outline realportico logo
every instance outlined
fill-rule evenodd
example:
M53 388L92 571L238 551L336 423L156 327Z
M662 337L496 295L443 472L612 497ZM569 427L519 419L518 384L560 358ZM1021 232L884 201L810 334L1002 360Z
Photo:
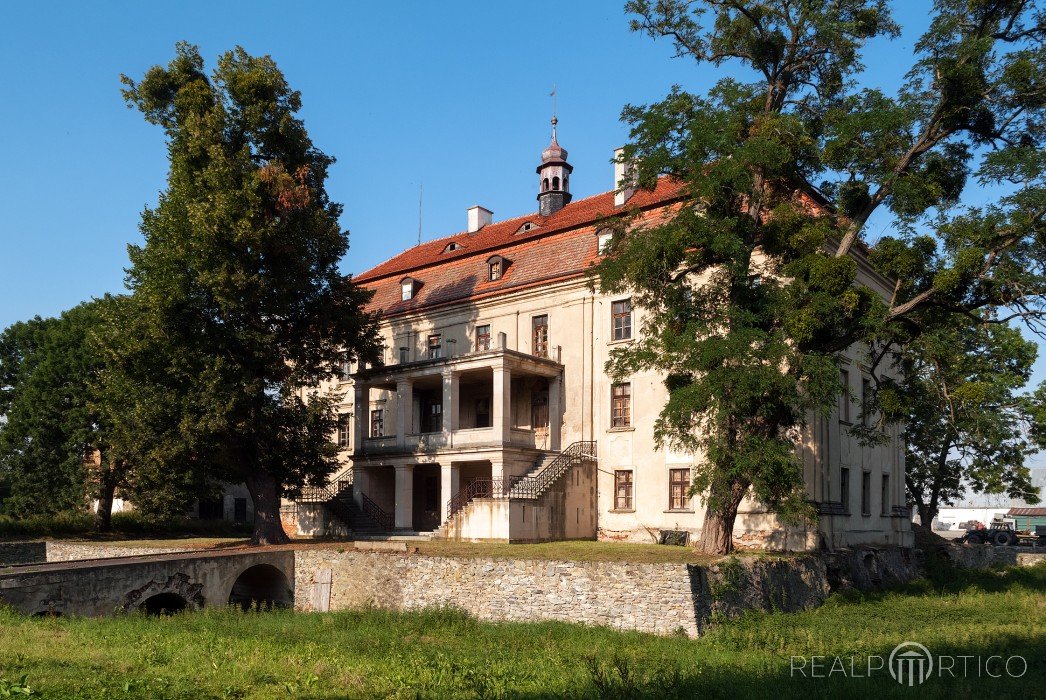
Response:
M981 677L1000 678L1004 676L1019 678L1025 675L1028 669L1027 661L1023 656L1015 655L1007 657L996 655L986 657L971 655L933 655L927 647L917 642L905 641L895 647L886 659L877 655L871 655L865 658L816 655L812 656L791 656L790 673L791 677L816 678L867 678L887 671L892 678L902 685L913 687L921 684L933 677Z
M923 683L932 672L934 664L932 655L925 646L916 642L906 642L900 644L892 650L888 660L888 667L891 675L899 684L913 686Z

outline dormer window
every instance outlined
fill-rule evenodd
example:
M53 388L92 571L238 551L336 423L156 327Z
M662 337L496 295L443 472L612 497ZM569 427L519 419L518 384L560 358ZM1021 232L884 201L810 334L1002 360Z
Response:
M451 242L445 247L444 252L447 253L459 250L465 247L456 242Z
M597 250L599 255L605 255L608 250L613 237L613 231L606 229L600 229L597 233Z
M487 262L488 268L488 281L495 281L501 279L507 266L508 261L501 256L496 255L489 258Z
M525 233L539 228L537 224L528 221L521 226L516 232L517 234L521 233Z
M413 299L416 293L417 288L419 285L418 281L410 277L405 277L401 282L401 301L407 301Z

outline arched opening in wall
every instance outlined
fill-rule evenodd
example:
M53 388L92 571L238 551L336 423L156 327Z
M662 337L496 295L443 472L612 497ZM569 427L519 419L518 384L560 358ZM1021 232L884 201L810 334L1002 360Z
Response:
M544 191L548 191L549 189L549 182L548 178L544 178L542 182L542 190Z
M560 182L559 178L560 177L556 176L552 178L552 189L555 190L559 190L560 188L559 182Z
M147 614L156 616L169 615L185 610L188 604L185 598L175 593L167 592L151 596L141 603L139 610Z
M248 568L238 576L230 592L229 605L239 605L243 611L247 611L252 609L267 610L278 608L287 608L293 606L293 592L286 576L280 569L268 564L258 564Z

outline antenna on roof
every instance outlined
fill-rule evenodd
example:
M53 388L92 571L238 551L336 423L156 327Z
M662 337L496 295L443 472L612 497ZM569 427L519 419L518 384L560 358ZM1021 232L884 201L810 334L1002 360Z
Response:
M422 231L422 208L423 186L423 182L419 186L419 194L418 217L418 233L417 244L420 245L421 243Z

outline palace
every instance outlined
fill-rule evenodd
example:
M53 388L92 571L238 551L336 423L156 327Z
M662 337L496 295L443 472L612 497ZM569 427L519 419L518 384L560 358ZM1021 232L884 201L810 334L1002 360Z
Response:
M495 222L491 211L477 205L467 210L467 230L411 248L354 278L373 293L372 308L381 312L385 362L373 367L344 366L341 381L327 387L344 396L338 438L345 466L324 489L308 489L296 503L285 502L284 521L290 533L430 533L436 537L517 542L572 538L594 538L652 542L680 532L699 534L705 512L699 497L688 496L694 456L657 446L653 425L667 398L662 375L644 371L614 382L604 370L610 351L643 333L643 314L626 295L605 295L591 289L587 274L610 235L598 223L625 211L639 211L642 224L670 214L684 198L680 186L663 178L652 192L629 187L623 163L616 163L611 191L572 202L568 153L558 142L553 118L552 137L537 166L537 212ZM865 543L912 544L904 491L904 453L900 427L891 426L885 444L866 447L850 436L846 426L861 413L845 396L831 418L813 417L799 445L808 493L821 515L806 527L786 527L756 501L743 503L734 533L737 545L797 550ZM840 358L842 377L858 400L870 385L858 352ZM893 285L872 271L858 250L859 282L887 295Z

